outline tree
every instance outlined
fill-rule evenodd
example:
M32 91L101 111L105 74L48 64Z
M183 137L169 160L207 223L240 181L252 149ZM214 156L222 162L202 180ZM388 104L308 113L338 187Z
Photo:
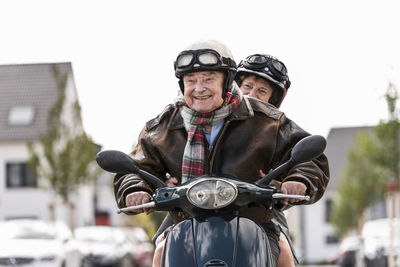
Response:
M400 127L399 110L397 106L399 96L396 87L391 83L389 83L388 89L385 95L388 106L389 115L389 119L386 123L381 121L375 129L376 135L380 142L381 154L375 159L378 164L384 168L389 172L387 177L389 181L393 182L399 186L400 178L399 172L400 174L399 163L400 154L399 137Z
M164 218L167 214L167 212L152 212L152 213L148 215L144 214L144 213L133 216L131 216L127 222L127 226L136 226L143 227L151 238L152 238L161 224Z
M385 95L389 111L389 119L386 121L382 121L375 127L372 134L363 133L358 135L354 147L349 150L348 157L348 164L343 177L339 186L339 200L334 207L332 217L332 221L339 235L343 235L350 230L359 227L362 222L363 214L367 208L376 203L383 201L388 195L387 185L390 181L394 181L398 186L399 182L399 157L400 153L398 136L400 128L399 115L397 106L398 94L397 90L393 84L389 83L387 91Z
M373 158L380 153L379 149L376 145L376 141L374 137L365 133L362 133L357 136L355 146L348 152L348 164L343 177L339 186L339 200L334 207L332 218L332 222L335 226L337 233L341 236L350 230L358 227L362 222L363 215L366 208L384 199L386 190L386 171L377 164Z
M39 142L40 146L35 147L32 141L28 141L28 147L30 155L29 163L37 177L46 179L49 183L52 189L63 201L71 206L71 212L73 208L70 202L70 195L75 192L82 183L95 179L97 172L93 172L91 167L94 160L97 147L90 138L86 134L81 127L76 127L81 124L81 110L78 101L71 104L66 101L66 88L68 80L68 73L63 72L55 65L53 68L53 72L57 86L58 94L58 98L48 111L47 130L39 138ZM65 110L72 110L72 114L69 114L73 121L68 123L64 120ZM72 106L67 107L68 103ZM73 227L73 221L70 226Z

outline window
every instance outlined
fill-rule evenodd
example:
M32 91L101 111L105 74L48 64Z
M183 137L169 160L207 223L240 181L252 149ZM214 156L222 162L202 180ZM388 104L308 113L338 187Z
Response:
M6 184L7 188L11 188L32 187L36 187L36 179L31 169L27 163L7 163L6 166Z
M339 243L339 239L338 236L332 234L327 236L326 237L326 241L325 239L326 244L335 244Z
M10 109L9 114L8 121L9 125L14 126L18 126L29 125L33 123L34 115L34 107L32 106L15 106Z
M325 202L325 221L327 222L331 222L332 211L333 205L333 201L331 199L327 199Z

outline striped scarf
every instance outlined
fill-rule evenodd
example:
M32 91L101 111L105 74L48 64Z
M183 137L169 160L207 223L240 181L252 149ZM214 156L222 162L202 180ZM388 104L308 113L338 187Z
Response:
M180 112L183 119L186 130L187 130L188 136L183 156L182 165L182 183L186 182L189 179L197 177L205 174L205 136L203 130L204 125L216 125L223 121L228 116L239 106L242 96L239 90L235 83L231 94L231 98L227 97L227 101L218 109L208 113L197 112L189 108L184 101L176 104L180 107Z

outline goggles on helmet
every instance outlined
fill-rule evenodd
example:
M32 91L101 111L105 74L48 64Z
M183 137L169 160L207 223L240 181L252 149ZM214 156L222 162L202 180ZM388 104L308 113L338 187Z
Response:
M287 89L291 85L287 75L287 70L285 65L280 61L274 57L268 55L258 54L253 55L249 56L244 60L240 62L238 68L244 67L244 68L266 74L272 81L276 83L282 87Z
M175 70L178 77L182 74L199 70L215 69L226 68L236 70L236 63L230 58L222 57L217 51L210 49L203 49L199 50L187 50L180 53L174 63Z

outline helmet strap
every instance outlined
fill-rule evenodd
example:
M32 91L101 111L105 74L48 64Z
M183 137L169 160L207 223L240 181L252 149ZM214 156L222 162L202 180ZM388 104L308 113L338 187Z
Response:
M234 78L234 73L231 71L229 70L225 72L225 76L223 85L222 96L223 99L229 95L230 95L231 86L233 82Z
M277 99L276 103L270 103L272 104L276 107L279 108L281 105L286 95L287 91L287 88L286 90L282 90L284 91L279 93L278 100Z
M183 80L181 77L178 82L180 89L182 93L183 96L184 94L184 87Z

